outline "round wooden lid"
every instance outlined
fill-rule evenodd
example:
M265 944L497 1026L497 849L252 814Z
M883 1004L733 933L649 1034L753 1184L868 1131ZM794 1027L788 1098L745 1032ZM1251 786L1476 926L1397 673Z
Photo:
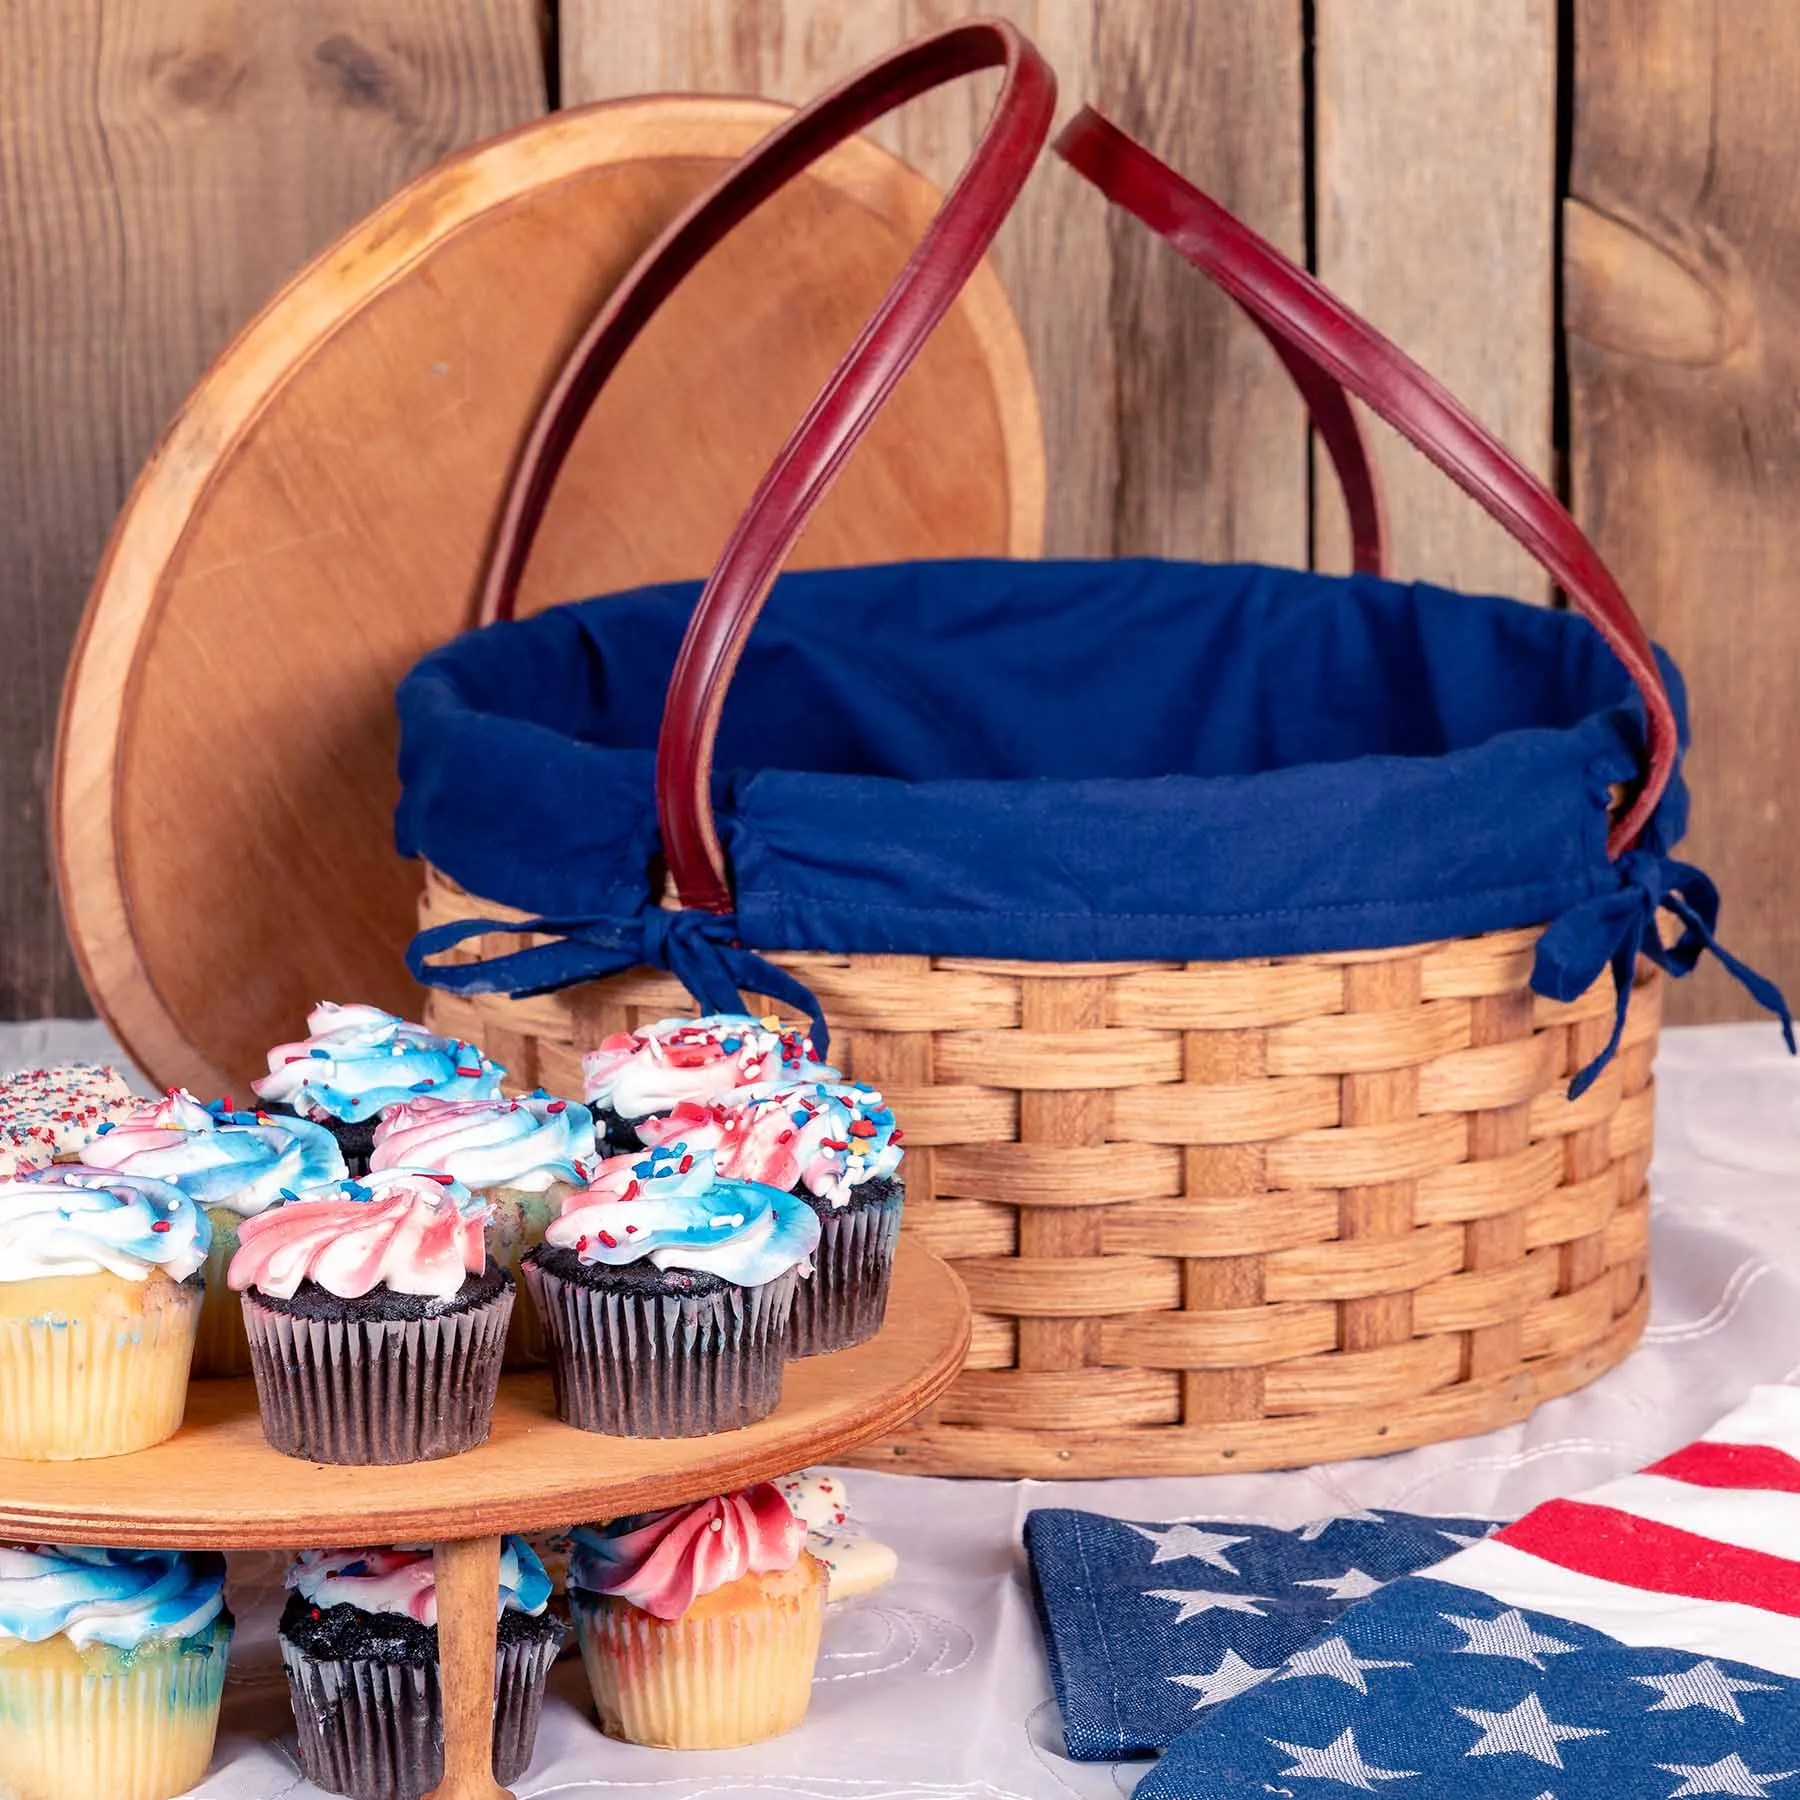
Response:
M295 278L231 345L175 418L122 513L85 613L64 692L53 807L57 867L74 950L96 1007L151 1078L209 1094L238 1089L319 998L373 1002L416 1017L423 1001L400 960L414 926L421 871L394 853L395 684L422 654L470 624L477 582L516 446L561 359L604 297L668 220L788 112L770 101L661 96L562 112L446 161L408 187ZM722 243L651 324L601 398L567 463L528 570L520 609L706 572L764 468L906 258L938 203L931 184L886 152L858 139L835 152ZM966 554L1035 555L1042 539L1043 467L1039 418L1022 341L997 277L981 269L808 529L796 566Z

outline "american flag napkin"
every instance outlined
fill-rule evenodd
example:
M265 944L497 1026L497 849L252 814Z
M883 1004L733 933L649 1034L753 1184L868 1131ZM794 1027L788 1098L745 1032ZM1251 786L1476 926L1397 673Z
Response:
M1765 1388L1697 1442L1636 1474L1540 1508L1422 1575L1399 1579L1342 1615L1321 1639L1183 1734L1137 1790L1138 1800L1205 1800L1374 1793L1415 1800L1800 1800L1800 1389Z
M1134 1523L1074 1510L1050 1509L1029 1513L1024 1534L1068 1754L1076 1760L1106 1760L1159 1750L1192 1724L1196 1713L1229 1698L1321 1635L1342 1612L1392 1579L1435 1564L1494 1528L1488 1521L1360 1511L1287 1530L1236 1522Z

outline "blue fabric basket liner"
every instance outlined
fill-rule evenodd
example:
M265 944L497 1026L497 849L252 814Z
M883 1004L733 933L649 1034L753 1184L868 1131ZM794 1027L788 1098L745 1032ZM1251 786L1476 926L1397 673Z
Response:
M767 973L755 950L886 952L1051 961L1235 959L1396 946L1551 921L1533 980L1541 991L1572 999L1611 965L1625 983L1640 948L1681 973L1711 941L1718 897L1702 874L1668 858L1686 826L1688 796L1678 768L1635 851L1609 862L1605 843L1615 794L1644 768L1645 709L1624 671L1586 621L1566 612L1360 575L1341 578L1255 565L967 560L786 574L776 582L723 707L712 794L737 896L734 918L659 913L653 762L667 680L700 584L679 582L573 604L466 634L423 659L401 686L399 849L425 858L472 894L534 915L563 940L545 950L437 969L425 960L476 927L422 933L411 960L423 979L463 990L543 991L646 960L675 968L709 1005ZM1671 904L1687 929L1672 952L1649 929L1656 906ZM1685 695L1673 663L1659 651L1686 746Z

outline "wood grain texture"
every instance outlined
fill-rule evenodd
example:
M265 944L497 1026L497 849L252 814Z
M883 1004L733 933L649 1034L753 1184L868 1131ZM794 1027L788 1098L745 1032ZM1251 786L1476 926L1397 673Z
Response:
M508 467L546 388L580 331L668 220L787 113L769 101L665 97L566 111L440 164L332 247L245 331L192 395L126 505L85 618L67 686L56 781L57 849L71 932L92 995L136 1060L159 1083L235 1092L319 994L354 994L412 1015L422 1002L401 961L421 877L393 851L398 684L417 658L468 625ZM707 572L761 473L937 207L937 191L882 149L845 144L722 244L646 328L576 437L527 570L520 608ZM799 543L797 565L1036 551L1042 533L1042 443L1023 345L995 274L980 268ZM494 1045L527 1086L537 1072L501 1042Z
M251 1381L199 1381L190 1390L186 1423L173 1440L137 1455L61 1465L0 1461L0 1537L148 1547L277 1548L464 1539L479 1535L559 1529L573 1519L611 1517L717 1494L815 1462L837 1461L854 1446L899 1428L938 1398L960 1369L969 1343L969 1305L962 1283L938 1257L905 1238L897 1255L887 1323L875 1339L853 1349L787 1364L781 1405L773 1416L745 1429L698 1439L620 1439L580 1432L557 1421L548 1374L503 1376L491 1438L482 1448L439 1463L378 1468L326 1467L282 1456L264 1442Z
M1045 157L994 249L1032 354L1052 457L1045 548L1053 555L1136 553L1306 559L1306 427L1282 374L1259 337L1164 246L1118 215L1056 159ZM656 88L730 89L800 100L913 34L977 14L1004 14L1034 39L1058 71L1063 115L1092 97L1292 253L1302 250L1303 210L1299 0L1138 0L1128 7L1078 0L780 0L564 0L560 14L564 96L575 100ZM923 97L874 133L942 186L962 165L992 96L992 82L977 80Z
M1556 0L1470 7L1461 0L1320 0L1317 9L1317 263L1322 280L1438 377L1540 477L1552 472ZM1547 600L1547 577L1502 530L1384 426L1374 426L1374 452L1387 506L1393 573L1470 590ZM1319 452L1315 532L1317 566L1348 569L1348 535L1328 463Z
M494 1778L492 1748L494 1727L498 1589L502 1542L499 1534L436 1543L433 1558L438 1603L439 1661L444 1729L444 1778L425 1800L512 1800Z
M67 0L66 5L0 7L0 219L9 267L0 297L0 614L6 641L7 702L0 737L0 1017L88 1010L61 937L46 855L45 795L58 681L86 587L125 488L179 400L238 325L313 252L415 172L456 146L543 110L544 88L539 15L533 0L316 0L267 7L224 0Z
M1785 0L1577 0L1573 166L1567 216L1567 302L1574 508L1657 639L1673 652L1687 679L1695 742L1687 768L1695 822L1684 852L1717 879L1725 897L1721 936L1732 949L1794 993L1800 988L1800 914L1792 904L1793 840L1800 814L1789 794L1800 661L1800 541L1793 530L1800 485L1800 197L1792 172L1792 93L1800 75L1800 38ZM1753 1002L1713 964L1669 989L1671 1020L1753 1017Z

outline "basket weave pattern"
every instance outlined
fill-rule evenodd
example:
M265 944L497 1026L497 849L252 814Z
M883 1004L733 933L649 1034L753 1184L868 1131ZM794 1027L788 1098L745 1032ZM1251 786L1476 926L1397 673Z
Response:
M1596 1377L1633 1346L1647 1318L1648 1174L1661 977L1642 967L1619 1055L1581 1101L1565 1099L1568 1077L1605 1047L1614 1005L1609 979L1569 1005L1529 991L1535 928L1390 950L1223 963L1041 964L907 956L774 955L816 992L832 1025L832 1060L887 1094L908 1134L906 1229L957 1267L976 1309L968 1368L932 1413L861 1460L925 1473L1054 1477L1240 1472L1374 1454L1495 1428ZM645 970L536 998L430 996L433 1027L473 1038L510 1067L509 1084L579 1093L581 1051L609 1032L694 1008L673 977ZM429 871L421 921L515 917ZM470 961L520 948L517 936L465 944Z

